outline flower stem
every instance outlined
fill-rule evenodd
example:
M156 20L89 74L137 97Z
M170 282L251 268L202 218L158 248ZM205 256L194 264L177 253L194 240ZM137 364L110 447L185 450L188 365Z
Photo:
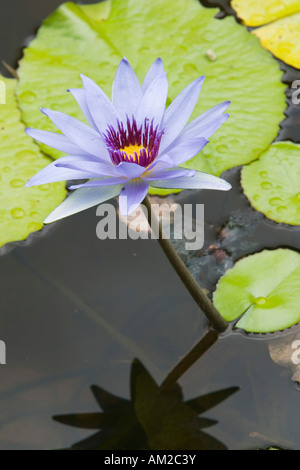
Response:
M162 224L155 215L151 209L152 209L151 203L147 195L142 203L146 208L148 221L154 235L161 247L170 262L185 286L197 304L201 309L211 324L212 328L216 330L218 333L222 333L227 329L228 325L227 323L193 277L177 253L171 242L166 236L163 231Z
M219 337L219 333L214 330L209 329L203 338L189 351L171 371L164 380L162 384L161 383L161 388L165 390L170 389L177 383L181 376L187 372L200 358L203 355L215 344Z

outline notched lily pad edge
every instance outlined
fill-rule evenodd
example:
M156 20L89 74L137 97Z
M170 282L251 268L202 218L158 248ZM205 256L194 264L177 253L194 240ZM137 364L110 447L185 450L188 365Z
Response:
M27 237L22 240L11 241L6 243L0 247L0 257L8 254L15 249L20 247L21 248L31 245L37 241L42 237L48 236L52 232L53 232L56 226L57 229L58 224L53 224L45 225L43 224L42 228L34 231L28 234ZM60 222L62 221L57 221Z

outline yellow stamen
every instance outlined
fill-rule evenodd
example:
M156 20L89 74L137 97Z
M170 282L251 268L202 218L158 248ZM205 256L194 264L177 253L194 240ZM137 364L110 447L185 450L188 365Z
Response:
M144 148L141 144L140 146L136 145L129 145L131 146L124 147L121 151L126 153L128 158L128 161L130 161L130 157L132 157L133 161L140 163L139 162L140 154L140 150L142 150ZM135 154L136 152L137 156Z

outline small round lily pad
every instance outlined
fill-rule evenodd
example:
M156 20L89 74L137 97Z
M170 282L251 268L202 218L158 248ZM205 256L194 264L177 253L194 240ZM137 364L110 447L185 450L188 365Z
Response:
M279 142L274 144L262 155L260 159L244 167L241 174L241 182L245 193L254 208L261 212L269 218L279 223L283 223L293 225L300 225L300 146L291 142Z
M221 314L227 321L237 321L235 327L240 328L248 332L265 333L283 330L292 326L300 321L300 253L287 249L279 249L275 250L265 250L261 252L247 257L237 262L233 268L229 269L219 282L213 297L214 303Z

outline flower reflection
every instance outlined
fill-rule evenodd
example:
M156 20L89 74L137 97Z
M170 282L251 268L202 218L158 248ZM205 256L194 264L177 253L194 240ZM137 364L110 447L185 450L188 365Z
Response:
M101 408L101 412L54 416L54 420L60 423L79 428L97 430L93 435L71 446L72 450L140 450L144 449L153 450L226 450L225 445L202 430L217 424L217 421L198 416L221 403L237 391L238 387L232 387L198 397L184 402L181 387L177 383L171 388L166 389L159 387L145 368L138 360L134 360L132 365L130 385L131 389L131 400L116 397L98 386L92 386L92 392L98 404Z

